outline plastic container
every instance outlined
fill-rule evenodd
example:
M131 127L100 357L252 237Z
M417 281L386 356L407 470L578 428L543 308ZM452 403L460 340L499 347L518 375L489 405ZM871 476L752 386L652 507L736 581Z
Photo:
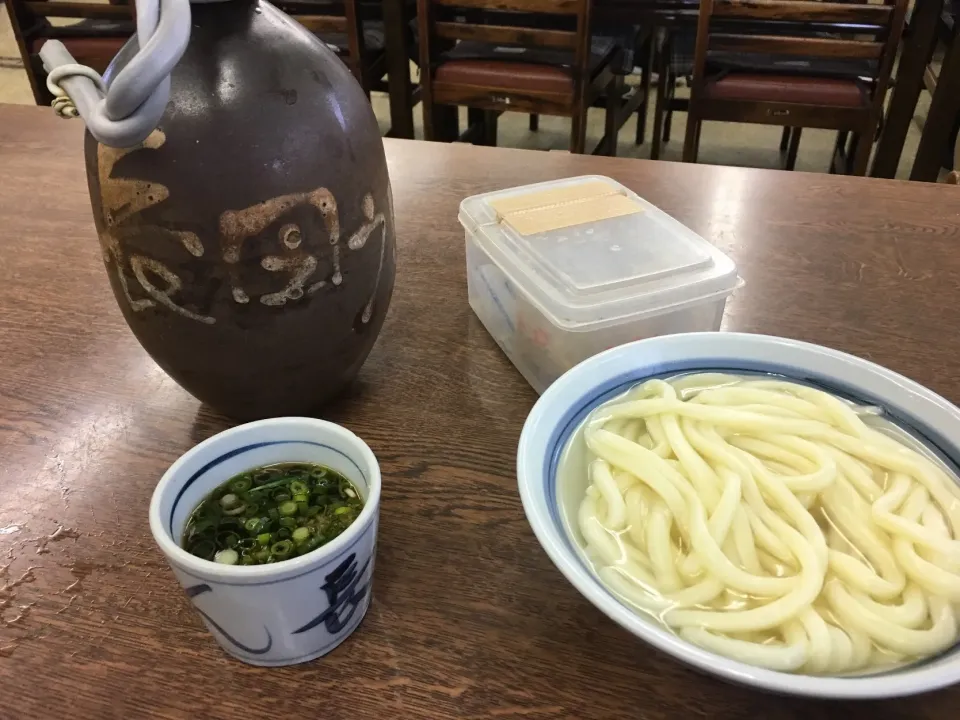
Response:
M672 333L719 330L727 298L740 283L733 261L700 236L610 178L599 176L586 176L520 187L470 197L461 202L459 219L465 230L469 303L490 334L530 384L540 393L571 367L596 353L634 340ZM638 212L521 236L490 204L542 190L581 185L597 189L597 180L609 186L611 192L627 196L641 206Z

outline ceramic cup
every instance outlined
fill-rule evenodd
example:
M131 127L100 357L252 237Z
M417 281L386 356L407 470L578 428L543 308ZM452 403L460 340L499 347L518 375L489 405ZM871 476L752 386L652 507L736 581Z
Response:
M219 644L228 654L253 665L280 666L310 661L333 650L355 630L366 613L371 596L381 484L379 466L370 448L348 429L318 419L289 417L264 420L238 426L207 439L179 458L162 477L153 495L149 512L151 531L187 596ZM363 511L345 532L326 545L303 556L268 565L252 566L223 565L191 555L179 545L187 517L206 495L233 476L256 467L282 462L308 462L322 464L343 474L357 487L365 501Z

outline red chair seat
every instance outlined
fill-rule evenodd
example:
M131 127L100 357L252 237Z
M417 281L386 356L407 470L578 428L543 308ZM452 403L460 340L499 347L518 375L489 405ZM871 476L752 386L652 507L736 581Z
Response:
M862 86L854 80L849 79L730 72L718 78L707 80L704 87L704 97L715 100L758 101L807 104L849 108L865 107L869 100Z

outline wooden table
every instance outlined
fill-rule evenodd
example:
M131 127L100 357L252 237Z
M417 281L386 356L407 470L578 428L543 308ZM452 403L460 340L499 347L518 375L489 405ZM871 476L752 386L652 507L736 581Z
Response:
M514 454L522 423L536 396L493 343L467 306L462 231L455 217L462 197L503 186L596 172L618 179L733 255L746 282L727 307L726 329L783 334L854 352L900 371L954 400L960 400L960 260L955 187L829 176L387 140L398 236L397 285L387 324L352 393L322 414L364 436L383 464L384 490L372 608L354 636L324 660L285 669L253 669L225 656L203 628L150 537L146 508L157 478L181 452L230 424L182 391L142 351L124 324L106 281L91 218L81 160L81 125L57 120L47 108L0 107L0 569L0 718L14 720L77 718L320 718L324 720L452 718L595 719L743 718L871 720L957 718L960 686L923 697L878 703L839 704L774 697L699 675L630 636L585 601L548 561L524 518L514 475Z

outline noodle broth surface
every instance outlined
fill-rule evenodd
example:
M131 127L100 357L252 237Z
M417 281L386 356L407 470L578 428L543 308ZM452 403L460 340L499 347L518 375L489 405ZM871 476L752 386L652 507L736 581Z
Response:
M876 673L936 655L957 644L960 611L960 494L956 471L919 439L887 419L879 408L863 406L778 375L686 373L641 383L592 411L569 438L557 467L557 499L563 524L585 563L618 600L696 645L749 664L803 674L846 675Z

